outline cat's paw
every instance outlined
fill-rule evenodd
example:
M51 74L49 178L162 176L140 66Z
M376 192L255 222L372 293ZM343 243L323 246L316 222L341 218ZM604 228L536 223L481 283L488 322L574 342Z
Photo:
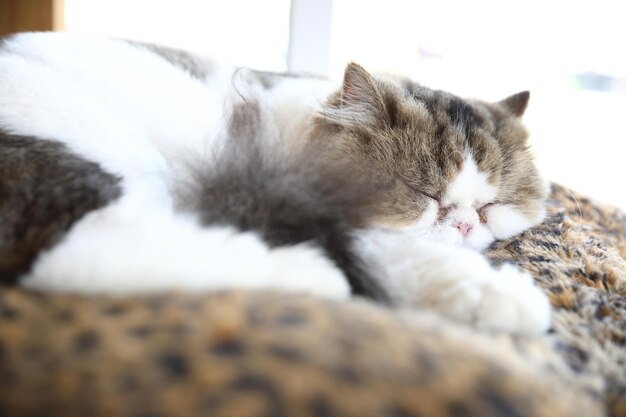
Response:
M422 308L432 310L446 317L478 328L530 335L537 335L546 332L550 325L550 305L547 296L534 283L531 277L508 264L499 269L494 269L483 255L473 250L417 237L413 234L379 229L369 229L359 234L358 248L367 261L370 269L388 293L393 303L399 307Z
M484 329L503 331L527 335L539 335L544 333L549 329L551 320L551 310L548 297L539 287L535 285L530 275L520 271L512 265L504 265L501 269L497 270L489 279L483 282L480 294L480 300L475 310L474 323L476 327Z

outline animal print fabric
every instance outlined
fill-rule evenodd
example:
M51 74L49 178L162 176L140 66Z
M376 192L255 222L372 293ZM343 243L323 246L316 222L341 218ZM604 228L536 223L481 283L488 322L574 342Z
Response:
M537 417L626 415L626 215L553 185L547 221L519 237L495 244L487 253L494 262L513 262L532 273L549 294L554 307L553 328L545 337L529 338L499 334L481 334L423 311L394 311L361 299L345 303L269 292L229 292L205 294L176 294L128 298L99 298L37 293L16 287L0 288L0 416L93 417L219 417L340 416L371 417L448 416L524 416Z

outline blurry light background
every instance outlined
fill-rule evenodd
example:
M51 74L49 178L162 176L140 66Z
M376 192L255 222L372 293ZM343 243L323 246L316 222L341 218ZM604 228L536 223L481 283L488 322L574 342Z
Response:
M238 64L271 70L300 70L316 72L339 78L346 63L352 59L370 70L403 74L431 87L445 89L464 96L495 100L525 89L531 90L531 101L525 120L531 132L531 144L541 170L550 179L600 200L626 208L626 191L621 187L626 175L626 16L626 3L622 0L530 0L524 1L464 0L285 0L65 0L65 27L66 31L109 35L164 44L206 54Z

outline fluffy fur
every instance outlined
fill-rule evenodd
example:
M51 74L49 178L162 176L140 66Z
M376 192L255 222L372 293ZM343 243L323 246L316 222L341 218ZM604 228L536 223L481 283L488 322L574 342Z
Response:
M21 278L24 285L39 289L118 294L180 289L267 288L309 292L332 298L344 298L355 293L400 305L427 306L447 316L485 328L533 333L547 330L550 315L547 299L528 277L509 266L495 271L474 249L486 248L494 239L512 236L542 220L545 189L525 146L526 134L519 120L529 97L524 92L493 104L463 99L398 78L374 77L355 63L348 66L341 84L317 78L284 76L222 66L182 53L115 40L91 39L63 34L21 34L4 41L0 55L0 126L5 136L20 135L62 146L71 157L96 165L103 177L119 178L120 193L99 206L83 210L58 244L47 243Z

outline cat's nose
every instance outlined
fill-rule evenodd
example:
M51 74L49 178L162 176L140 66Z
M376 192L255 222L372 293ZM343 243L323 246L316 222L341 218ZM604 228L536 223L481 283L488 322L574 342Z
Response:
M457 223L455 226L459 231L462 235L464 239L470 231L471 231L473 227L471 224L465 223L459 222L461 223Z

